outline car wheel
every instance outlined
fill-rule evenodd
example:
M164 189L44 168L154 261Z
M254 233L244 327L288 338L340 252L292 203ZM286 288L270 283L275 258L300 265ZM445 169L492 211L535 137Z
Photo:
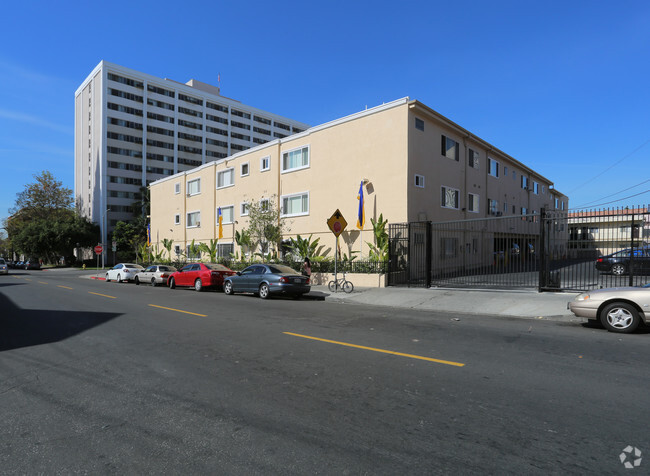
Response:
M107 272L105 276L105 281L108 282L110 282L109 275Z
M615 302L604 307L600 314L602 323L608 331L619 333L631 333L640 325L640 318L637 309L628 303L620 302L621 303Z
M201 279L197 279L194 284L194 289L198 292L202 291L202 283Z
M175 289L176 287L175 281L174 278L170 278L169 283L169 288L171 289Z
M263 299L268 299L270 292L268 284L264 283L262 283L259 288L259 297Z
M134 279L135 284L138 285L140 284L139 278L136 276Z
M626 266L620 263L614 263L616 264L612 265L611 271L613 275L619 276L625 274L626 270Z
M156 282L155 278L152 277L151 282L151 286L155 287L156 286Z
M117 280L117 283L122 283L121 275L119 273L117 276L116 282Z
M232 295L234 294L232 282L230 281L226 281L224 284L224 294L228 295Z

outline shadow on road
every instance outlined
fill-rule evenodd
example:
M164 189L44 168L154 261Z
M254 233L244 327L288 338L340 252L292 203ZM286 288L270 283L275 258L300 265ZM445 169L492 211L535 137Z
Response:
M0 293L0 352L13 349L57 342L81 333L109 321L122 314L117 313L58 311L23 309L17 306L4 294ZM7 283L0 285L0 288L19 284Z

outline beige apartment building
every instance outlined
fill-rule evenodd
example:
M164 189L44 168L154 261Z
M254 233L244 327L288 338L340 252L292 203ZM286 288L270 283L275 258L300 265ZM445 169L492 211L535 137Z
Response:
M140 189L159 178L167 177L275 140L304 131L309 125L246 105L236 100L222 96L220 88L192 79L184 83L157 77L101 60L75 92L75 200L80 213L101 226L101 242L110 246L110 233L118 221L130 221L133 217L132 204L140 199Z
M535 215L542 208L553 210L568 210L568 198L554 189L551 181L512 157L416 100L403 98L250 149L156 181L151 184L151 233L153 245L161 248L163 238L173 239L177 252L185 253L191 241L207 243L218 236L217 210L221 208L223 237L219 240L220 254L241 253L234 243L235 232L248 226L247 204L272 199L287 227L284 239L297 236L319 238L328 256L333 257L336 241L326 222L338 208L349 225L341 235L340 245L342 253L358 252L367 257L369 249L366 243L373 240L371 218L384 217L390 223L418 221L444 221L503 216ZM357 229L358 192L363 183L366 222L362 230Z

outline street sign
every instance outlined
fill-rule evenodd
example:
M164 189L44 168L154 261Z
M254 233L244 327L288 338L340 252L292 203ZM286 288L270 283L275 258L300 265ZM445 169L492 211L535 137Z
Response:
M339 210L337 209L331 217L327 221L327 225L337 238L341 233L345 229L347 225L346 221Z
M98 245L94 247L94 252L97 254L101 254L103 250L103 249L102 245Z

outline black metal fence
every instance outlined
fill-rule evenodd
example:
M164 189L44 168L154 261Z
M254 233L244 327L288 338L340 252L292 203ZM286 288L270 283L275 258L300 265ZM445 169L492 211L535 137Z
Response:
M387 285L421 287L536 288L541 291L550 290L585 290L603 287L644 284L650 280L650 246L646 246L650 230L648 207L640 207L633 209L594 210L575 212L541 210L540 214L433 223L427 222L389 224L389 263ZM620 253L621 257L608 257L613 253Z

